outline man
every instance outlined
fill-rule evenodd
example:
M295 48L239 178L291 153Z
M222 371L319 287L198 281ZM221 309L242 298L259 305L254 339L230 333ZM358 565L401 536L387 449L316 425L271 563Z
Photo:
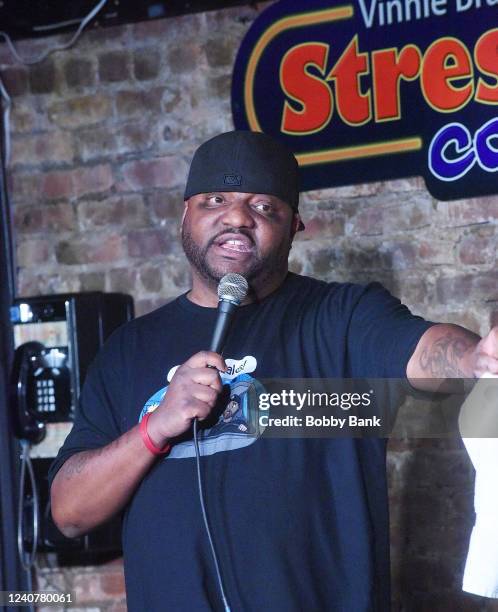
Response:
M182 229L183 246L192 270L192 289L174 301L118 330L97 358L87 378L76 423L52 469L52 512L57 525L69 537L82 534L124 509L123 545L129 611L218 610L223 608L197 492L195 455L191 430L194 417L209 423L224 388L231 387L224 403L263 378L407 377L413 386L427 388L432 378L480 375L484 371L498 372L498 331L496 327L484 340L456 325L435 325L413 315L379 285L329 284L288 273L287 261L294 234L303 228L298 209L297 162L280 143L261 133L229 132L204 143L195 154L187 181ZM303 611L360 611L389 609L388 513L385 474L385 440L372 438L314 439L268 439L224 428L222 416L201 435L201 466L206 505L223 584L231 610ZM206 352L216 317L217 283L228 272L240 273L247 278L251 293L237 312L223 355Z

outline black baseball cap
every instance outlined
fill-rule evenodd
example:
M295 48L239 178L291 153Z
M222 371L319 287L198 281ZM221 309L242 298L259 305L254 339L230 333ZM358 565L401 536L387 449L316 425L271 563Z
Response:
M184 200L200 193L227 192L259 193L273 195L288 203L294 211L298 213L299 193L298 163L292 152L275 138L261 132L237 130L218 135L202 144L196 151L192 160L187 180Z

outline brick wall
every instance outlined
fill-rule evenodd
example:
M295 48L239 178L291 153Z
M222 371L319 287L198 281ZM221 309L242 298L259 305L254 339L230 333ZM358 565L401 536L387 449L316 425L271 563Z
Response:
M29 69L13 64L5 45L0 45L0 72L14 100L11 125L13 155L8 179L14 215L19 295L97 289L129 292L134 296L138 313L146 312L188 288L190 278L178 239L178 221L182 208L182 189L191 153L202 139L231 128L230 97L231 72L238 45L259 8L240 8L85 33L76 47ZM491 197L444 203L430 197L421 179L414 178L304 193L301 206L308 230L298 237L291 253L291 269L325 279L363 281L379 279L417 313L433 319L460 323L481 334L498 321L498 275L496 268L498 197ZM389 460L395 610L492 610L492 603L463 594L459 588L472 520L473 471L462 447L453 440L391 440ZM121 562L115 561L95 567L58 567L53 557L42 558L38 574L39 584L73 588L79 597L79 610L125 610ZM56 38L23 43L20 48L26 55L55 42Z

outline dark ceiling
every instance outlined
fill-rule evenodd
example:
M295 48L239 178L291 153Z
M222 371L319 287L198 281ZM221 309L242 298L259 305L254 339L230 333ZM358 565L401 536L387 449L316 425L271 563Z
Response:
M40 37L75 29L80 21L98 4L98 0L0 0L0 29L6 32L14 39ZM106 4L89 26L109 26L181 15L188 13L201 12L238 5L251 4L248 0L191 0L187 2L178 0L107 0Z

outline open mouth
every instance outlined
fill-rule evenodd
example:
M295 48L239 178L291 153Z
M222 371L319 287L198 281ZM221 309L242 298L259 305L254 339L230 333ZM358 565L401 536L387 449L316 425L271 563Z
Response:
M248 253L254 251L254 244L250 238L242 234L234 236L233 234L227 234L222 236L215 241L215 245L224 250L233 252L244 253Z

